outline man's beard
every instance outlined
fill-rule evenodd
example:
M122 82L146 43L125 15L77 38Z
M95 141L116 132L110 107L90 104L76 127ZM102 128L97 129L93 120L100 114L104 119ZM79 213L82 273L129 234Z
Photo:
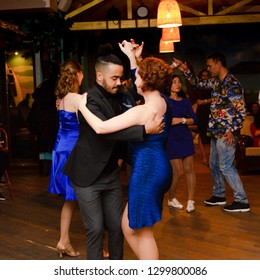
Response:
M119 86L113 87L111 90L107 85L107 84L105 80L102 81L102 86L107 92L111 94L115 94L118 90ZM114 89L117 91L112 91Z

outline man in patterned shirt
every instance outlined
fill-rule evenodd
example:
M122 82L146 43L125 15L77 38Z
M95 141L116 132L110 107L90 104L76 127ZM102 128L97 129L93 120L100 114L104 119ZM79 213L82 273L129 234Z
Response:
M185 63L175 59L173 63L177 64L178 69L182 71L191 84L199 88L212 88L211 99L204 101L211 103L211 111L208 126L208 135L211 136L210 163L210 167L214 183L212 197L204 201L206 205L226 205L224 177L233 190L234 200L232 204L224 206L224 211L235 212L246 212L250 211L250 206L241 180L234 164L235 153L237 140L246 115L245 103L243 93L243 89L239 81L228 70L226 64L226 58L224 54L218 52L214 52L207 57L206 61L207 65L207 69L210 73L212 78L205 80L200 80L192 74Z

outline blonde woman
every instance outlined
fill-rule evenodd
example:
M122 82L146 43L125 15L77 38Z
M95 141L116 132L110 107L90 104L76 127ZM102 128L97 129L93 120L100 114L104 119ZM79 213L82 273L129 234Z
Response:
M71 244L69 233L73 212L77 202L75 193L71 185L68 177L62 173L62 168L68 157L78 138L79 128L77 117L77 107L78 101L81 97L79 94L80 88L83 78L83 70L81 65L75 61L71 60L64 63L61 67L55 93L58 100L59 129L52 155L52 162L48 192L64 196L65 201L61 211L60 226L60 238L57 247L61 258L64 254L72 257L76 257L80 255L79 251L75 250Z

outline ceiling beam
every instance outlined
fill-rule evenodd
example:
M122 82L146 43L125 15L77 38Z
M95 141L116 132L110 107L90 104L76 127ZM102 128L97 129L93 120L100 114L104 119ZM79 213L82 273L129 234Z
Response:
M239 1L239 2L221 11L215 14L216 15L224 15L238 9L239 8L253 1L254 0L242 0L244 1Z
M182 4L179 4L180 9L181 11L185 11L195 15L198 16L206 16L206 14L194 9Z
M14 12L21 11L25 11L29 12L33 10L36 11L42 10L51 11L57 12L57 1L55 0L44 0L46 1L40 0L25 0L21 1L15 0L7 1L1 0L0 10L3 11L8 11L9 13Z
M74 23L71 28L72 31L89 30L97 30L116 29L139 28L144 28L157 27L157 19L139 19L137 20L132 19L128 20L121 20L116 22L112 21L75 22ZM226 24L249 23L253 23L260 22L260 14L240 15L235 15L213 16L191 17L186 17L182 19L183 26L206 25L221 24Z
M223 24L230 24L249 23L259 23L260 21L260 15L259 13L257 14L237 15L233 15L215 16L197 17L183 18L183 25L191 26L194 25L204 25Z
M132 19L132 0L127 0L127 19Z
M212 16L213 14L213 0L208 0L208 15Z
M93 1L73 11L67 14L66 14L64 18L67 19L75 16L87 10L100 3L104 1L105 0L93 0Z

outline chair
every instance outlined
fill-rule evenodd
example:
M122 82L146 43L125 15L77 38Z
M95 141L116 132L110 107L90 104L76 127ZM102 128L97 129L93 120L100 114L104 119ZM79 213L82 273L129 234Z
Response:
M7 133L5 129L1 127L0 126L0 131L1 145L2 145L1 149L4 149L4 151L7 155L9 151L9 141ZM12 199L13 201L13 196L11 184L7 169L8 168L5 168L4 173L2 178L0 178L1 181L0 184L1 187L8 187ZM3 179L4 177L4 181Z
M242 127L241 132L241 133L238 140L236 151L236 164L239 171L243 174L247 174L248 172L255 171L259 171L260 169L260 147L253 147L253 138L250 129L251 122L252 124L254 120L253 116L249 115L245 118L243 129Z

